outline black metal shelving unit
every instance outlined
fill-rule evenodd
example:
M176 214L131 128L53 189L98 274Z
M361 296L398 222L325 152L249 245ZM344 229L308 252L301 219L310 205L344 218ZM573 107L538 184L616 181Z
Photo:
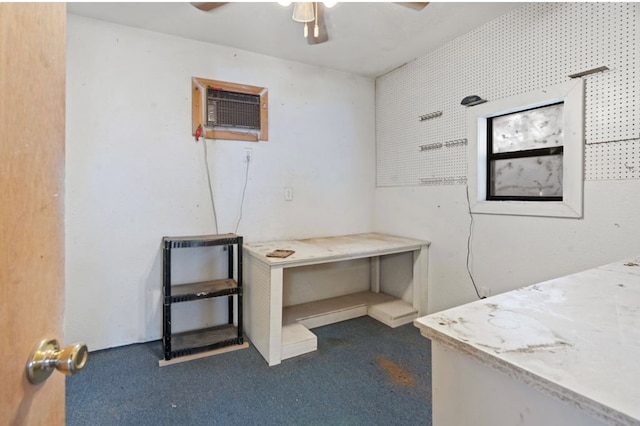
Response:
M232 234L217 234L213 235L178 237L163 237L163 344L165 360L233 345L239 345L243 343L242 309L242 251L243 237ZM172 285L171 278L171 254L173 249L211 246L226 246L228 258L228 278L186 284ZM218 297L228 297L228 323L218 326L172 334L171 304ZM234 324L234 296L237 296L237 324Z

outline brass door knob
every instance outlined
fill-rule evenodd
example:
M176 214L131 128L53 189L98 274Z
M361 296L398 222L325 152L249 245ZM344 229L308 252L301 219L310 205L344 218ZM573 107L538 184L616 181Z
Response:
M82 369L86 363L88 358L88 347L83 343L78 343L64 348L60 351L60 345L56 339L44 339L33 349L26 366L26 371L29 381L34 384L41 383L47 379L55 369L67 375L71 375L76 373Z

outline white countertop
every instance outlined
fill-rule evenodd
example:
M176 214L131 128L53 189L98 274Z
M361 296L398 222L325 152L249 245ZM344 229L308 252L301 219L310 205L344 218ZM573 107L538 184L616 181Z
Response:
M498 295L417 319L414 323L425 337L477 359L481 362L611 424L640 425L640 256Z
M295 240L273 241L258 243L244 244L245 252L270 265L277 265L298 266L311 263L315 264L324 261L333 261L339 259L353 259L420 249L431 244L427 241L417 240L408 238L376 233L366 233L349 235ZM294 250L293 254L285 258L266 257L267 254L277 249L284 250Z

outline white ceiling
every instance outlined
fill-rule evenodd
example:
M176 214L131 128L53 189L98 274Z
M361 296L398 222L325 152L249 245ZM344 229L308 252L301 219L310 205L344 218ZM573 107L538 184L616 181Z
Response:
M433 2L420 11L385 2L366 3L360 2L343 2L325 11L325 21L330 41L317 45L308 45L302 34L302 24L291 20L292 6L284 7L274 2L233 2L208 12L203 12L186 3L91 3L71 3L67 5L69 13L114 23L232 47L276 57L372 77L376 77L415 59L507 12L523 5L523 3L487 3Z

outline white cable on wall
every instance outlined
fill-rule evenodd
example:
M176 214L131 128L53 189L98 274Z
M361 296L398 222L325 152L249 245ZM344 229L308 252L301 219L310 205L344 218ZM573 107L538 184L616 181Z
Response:
M249 170L251 160L249 156L245 158L246 163L245 176L242 193L239 211L239 216L237 220L235 228L234 233L237 234L239 225L241 221L243 213L243 208L245 197L248 180Z
M207 140L204 135L202 135L204 150L204 155L207 180L208 186L212 209L212 214L214 225L214 233L218 235L219 231L215 201L215 199L211 181L210 168L208 157ZM234 228L234 233L237 234L243 215L243 211L248 181L249 169L250 169L251 157L247 156L245 159L246 164L243 187L241 195L241 199L239 209L239 215Z
M206 172L209 192L212 209L213 220L214 226L214 233L218 235L218 224L215 203L214 195L212 187L210 172L209 167L207 145L207 141L203 133L202 137L204 149L204 155Z

